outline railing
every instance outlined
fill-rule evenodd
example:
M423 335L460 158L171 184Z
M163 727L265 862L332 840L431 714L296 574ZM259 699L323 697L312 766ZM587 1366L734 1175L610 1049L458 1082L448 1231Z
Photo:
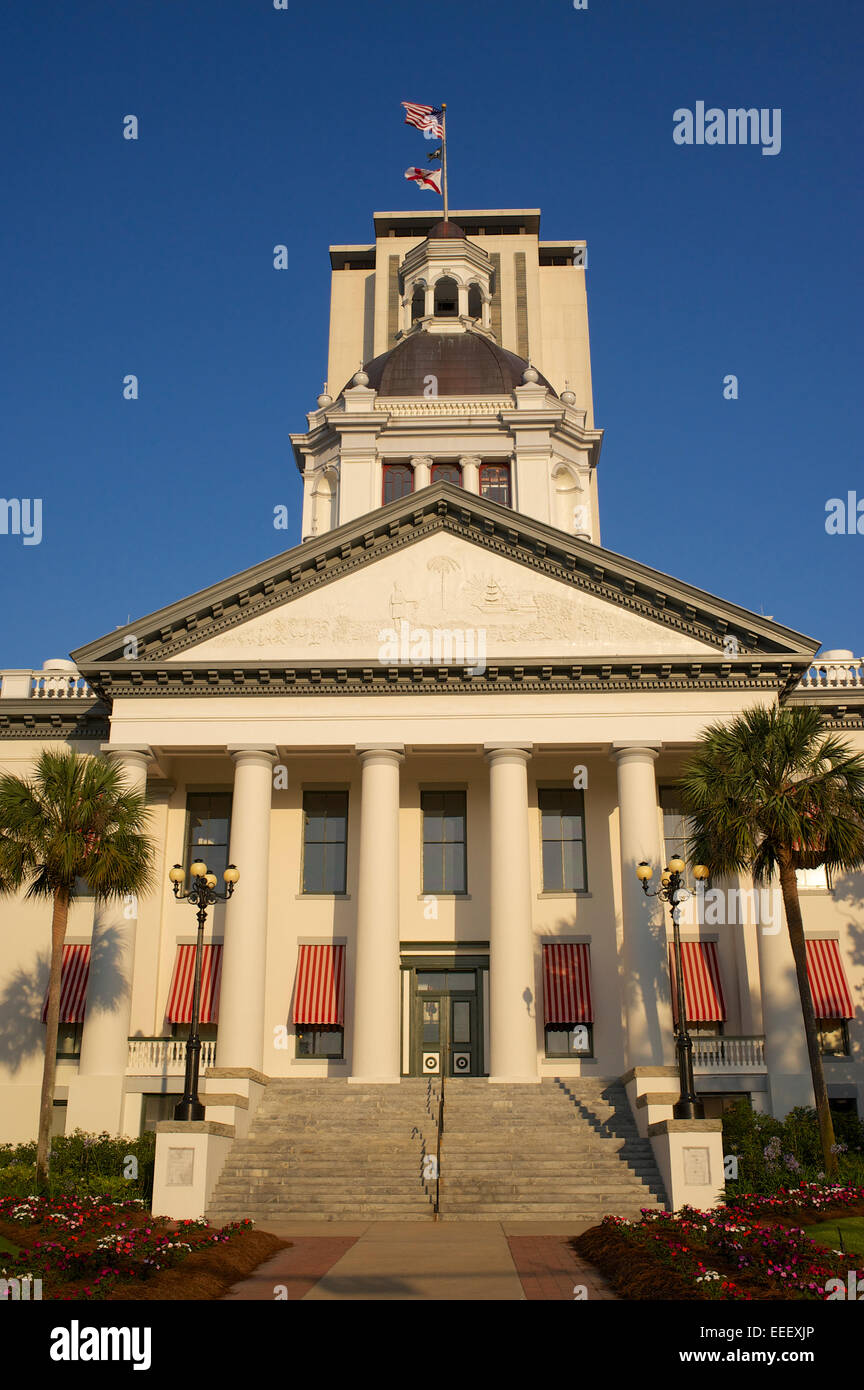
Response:
M728 1074L746 1072L763 1072L767 1070L765 1061L764 1036L748 1036L744 1037L692 1037L694 1071L704 1074Z
M83 676L73 670L25 670L0 670L0 698L19 699L53 699L60 700L93 698L93 693Z
M186 1052L186 1039L174 1038L136 1038L129 1038L127 1073L164 1076L183 1075L185 1070ZM201 1070L215 1065L216 1041L211 1039L201 1041L200 1066Z
M817 659L799 681L797 688L806 690L823 689L852 688L864 689L864 658L832 658Z

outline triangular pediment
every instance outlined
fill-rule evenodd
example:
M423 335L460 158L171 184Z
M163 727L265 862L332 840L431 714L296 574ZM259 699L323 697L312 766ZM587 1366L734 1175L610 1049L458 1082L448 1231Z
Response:
M424 659L422 633L474 634L475 647L484 633L486 661L564 664L715 663L746 657L785 671L808 665L818 642L653 570L446 483L437 483L119 630L72 654L80 669L102 690L123 670L123 684L161 666L160 681L179 679L178 668L279 668L305 664L326 667L388 661L381 648L398 643L397 664ZM460 661L459 637L451 654L443 638L443 660Z

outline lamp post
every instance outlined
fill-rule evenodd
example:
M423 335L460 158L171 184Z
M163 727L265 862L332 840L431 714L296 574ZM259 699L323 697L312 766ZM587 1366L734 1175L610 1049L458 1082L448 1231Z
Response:
M191 885L188 891L181 890L186 875L181 865L175 864L168 873L177 901L187 901L197 907L197 928L190 1035L187 1041L183 1098L174 1109L174 1119L180 1121L195 1121L204 1119L205 1109L198 1099L199 1068L201 1044L199 1028L201 977L203 950L203 937L208 908L217 902L230 900L239 877L239 870L230 863L224 871L225 893L215 892L217 881L216 875L209 872L206 863L197 859L190 867Z
M692 1041L687 1028L686 1000L683 976L679 923L681 904L691 896L691 890L684 885L685 862L676 856L671 859L661 876L661 886L652 893L648 886L653 870L647 860L639 863L636 872L646 895L658 897L670 907L673 925L677 1012L677 1024L675 1032L680 1091L680 1098L673 1108L675 1118L691 1119L704 1118L704 1108L695 1091L692 1051ZM706 866L697 864L693 868L693 877L700 881L707 880L710 871Z

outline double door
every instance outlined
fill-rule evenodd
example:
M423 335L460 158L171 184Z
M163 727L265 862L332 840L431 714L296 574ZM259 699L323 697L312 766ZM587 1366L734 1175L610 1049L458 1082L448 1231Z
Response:
M412 1009L412 1072L416 1075L473 1076L482 1075L482 1026L479 987L479 971L462 969L425 970L419 969L414 974Z

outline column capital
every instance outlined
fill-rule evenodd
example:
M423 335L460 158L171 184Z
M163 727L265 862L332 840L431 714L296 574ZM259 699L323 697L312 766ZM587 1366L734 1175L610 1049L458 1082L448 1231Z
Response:
M479 467L482 461L481 456L469 454L464 454L459 456L459 461L462 466L470 466Z
M392 762L401 763L405 757L404 745L388 743L367 743L355 745L355 751L362 762L371 761L377 758Z
M227 751L236 765L246 761L252 761L264 759L269 760L271 764L278 756L278 751L274 746L258 744L239 744L235 745L227 745Z
M100 751L106 756L113 756L140 769L145 771L151 762L155 762L155 756L152 749L149 745L114 745L109 743L100 745Z
M533 744L520 742L484 743L484 756L491 763L508 759L522 760L527 764L533 753Z
M413 467L419 465L423 465L431 467L434 461L433 456L427 455L412 455L410 458L410 463Z
M611 744L610 758L619 762L629 759L644 762L655 762L661 750L661 745L657 744L625 743L625 742Z

